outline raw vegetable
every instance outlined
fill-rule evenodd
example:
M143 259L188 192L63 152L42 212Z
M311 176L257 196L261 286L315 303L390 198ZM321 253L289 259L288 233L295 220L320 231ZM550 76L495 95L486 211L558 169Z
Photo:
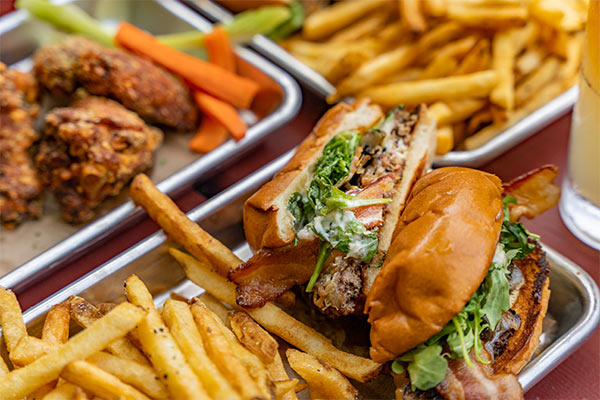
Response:
M397 358L392 364L392 369L397 373L401 373L404 369L404 364L408 364L407 368L411 381L412 389L427 390L433 388L443 380L447 369L447 362L445 358L449 356L453 358L464 357L467 364L472 367L472 361L468 353L473 349L475 356L479 362L485 364L490 363L481 356L482 345L480 335L486 328L493 331L502 317L502 313L510 309L510 297L508 277L509 273L509 267L513 260L519 260L530 253L536 246L528 240L539 236L528 233L521 223L511 222L508 217L508 204L517 202L514 198L507 196L503 200L505 206L500 238L492 263L482 283L467 303L463 310L444 326L442 330L423 344ZM445 343L448 347L450 354L442 354L441 349ZM427 350L432 348L436 350Z
M260 88L252 104L251 109L259 118L263 118L273 112L281 102L284 94L282 88L273 79L250 63L241 58L236 56L237 74L256 82Z
M305 15L304 8L300 2L294 2L289 8L291 15L289 19L273 30L268 33L267 35L271 40L275 41L279 41L289 36L293 33L301 29L304 22Z
M207 153L218 147L227 140L228 133L226 128L210 116L204 116L203 120L197 132L190 142L189 145L190 150L199 153Z
M241 108L249 108L252 101L259 89L258 84L227 71L220 67L206 62L176 50L160 42L151 35L124 21L120 26L116 36L116 41L119 45L148 58L177 74L194 86L234 106Z
M213 31L205 35L204 43L210 62L221 67L230 72L236 73L236 61L234 52L227 33L224 28L218 26L213 29Z
M45 0L16 0L15 8L27 10L30 14L55 26L68 32L82 34L100 43L105 46L114 47L114 35L110 33L101 26L99 22L91 17L79 8L72 4L58 5L53 4Z
M194 98L199 109L225 127L226 130L237 140L241 140L244 136L248 128L237 112L231 105L203 92L194 92Z

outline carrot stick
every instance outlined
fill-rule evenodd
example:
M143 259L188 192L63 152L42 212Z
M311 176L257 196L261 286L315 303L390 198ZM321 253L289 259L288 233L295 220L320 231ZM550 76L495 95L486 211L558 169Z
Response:
M236 69L236 64L235 55L228 35L226 31L223 27L218 26L213 29L213 31L205 35L204 40L204 45L209 57L211 63L218 65L227 70L235 73Z
M196 134L189 143L190 150L200 153L208 153L216 148L226 141L228 132L226 128L210 116L206 115L203 120Z
M250 80L234 74L218 66L188 55L163 44L151 35L126 22L121 22L115 38L117 43L123 47L147 57L185 79L193 85L239 108L248 108L259 89L259 85Z
M207 115L213 118L226 128L237 141L244 137L247 127L237 112L237 110L230 105L208 94L201 92L195 92L194 96L197 106Z
M261 119L271 113L281 102L283 98L283 91L280 86L276 82L263 72L248 62L239 57L236 57L237 69L238 74L255 82L259 85L260 88L251 106L251 110Z

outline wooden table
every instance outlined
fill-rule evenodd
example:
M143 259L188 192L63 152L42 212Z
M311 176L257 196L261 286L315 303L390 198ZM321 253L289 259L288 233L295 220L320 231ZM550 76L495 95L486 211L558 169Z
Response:
M206 197L219 192L298 144L309 132L316 121L328 107L321 99L305 91L303 106L298 116L291 122L274 133L262 144L228 170L220 172L218 177L197 184L204 195L190 188L175 199L180 207L187 211L204 201ZM596 330L592 336L571 356L526 394L527 399L600 399L600 331ZM560 167L560 180L564 173L571 114L563 117L520 145L480 168L496 174L505 181L509 180L529 170L550 162ZM114 236L80 258L67 265L42 282L18 293L22 306L28 308L126 249L156 230L157 226L148 218L125 232ZM569 258L589 272L596 282L600 282L600 253L585 245L572 235L563 223L556 207L533 220L524 222L527 228L541 236L544 242Z

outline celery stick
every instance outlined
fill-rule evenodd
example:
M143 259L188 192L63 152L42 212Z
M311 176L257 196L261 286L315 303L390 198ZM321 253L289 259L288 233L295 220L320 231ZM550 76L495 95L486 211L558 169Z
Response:
M203 40L205 33L200 31L189 31L187 32L169 34L157 36L157 39L164 44L169 46L180 50L185 49L197 47L203 47Z
M295 2L290 6L291 16L287 21L277 27L273 30L267 33L267 35L271 40L275 41L279 41L289 36L293 33L300 29L303 25L304 21L304 8L300 2Z
M58 28L74 33L82 34L106 46L114 46L114 36L108 32L94 19L79 8L71 4L63 5L55 5L45 0L17 0L15 8L27 10L32 15L53 25Z

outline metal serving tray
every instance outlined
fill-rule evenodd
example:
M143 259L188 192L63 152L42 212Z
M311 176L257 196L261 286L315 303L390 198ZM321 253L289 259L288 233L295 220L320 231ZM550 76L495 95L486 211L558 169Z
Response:
M578 87L574 86L530 114L478 148L466 151L452 151L442 156L437 156L433 162L436 167L456 165L474 167L480 166L500 155L530 137L536 132L568 113L577 100L578 94ZM335 87L321 75L296 58L276 43L263 35L255 35L250 46L289 72L301 82L323 97L327 97L335 92ZM210 0L183 0L193 8L210 19L221 22L230 20L233 16L229 11Z
M238 142L230 140L213 151L201 157L187 154L187 142L191 136L182 136L177 133L167 135L171 148L180 149L177 154L157 152L157 160L152 176L162 191L173 194L176 189L192 183L200 176L210 174L242 155L296 115L301 105L301 93L297 84L289 75L260 56L247 49L236 47L239 56L257 67L279 84L284 94L281 105L268 116L250 126L244 139ZM47 225L30 227L26 223L13 232L2 231L5 240L0 239L6 249L12 248L8 236L20 233L29 239L25 242L35 242L41 234L52 236L35 250L19 256L11 263L10 268L26 262L0 279L0 286L14 288L18 283L25 285L40 272L47 273L68 259L78 256L100 239L132 222L141 215L124 192L121 197L106 202L107 213L85 227L58 227L61 229L49 229ZM117 21L126 20L152 33L163 34L197 29L210 32L212 24L185 5L175 0L118 1L100 0L93 2L82 0L66 0L59 3L72 2L100 20L109 27L116 27ZM45 23L29 18L25 11L17 11L0 18L0 60L21 69L31 68L31 54L50 37L57 34L55 30ZM49 218L57 224L68 225L55 215ZM28 223L35 225L37 220ZM162 172L168 167L169 172Z
M551 268L550 281L551 297L538 351L519 375L519 379L524 389L528 390L577 348L594 330L600 321L600 293L596 284L584 270L549 247L544 246ZM159 231L31 308L24 313L24 319L33 332L40 331L44 316L52 305L63 301L72 295L80 295L95 303L124 300L122 283L130 274L135 273L146 283L155 297L155 302L160 305L174 292L190 297L199 295L204 291L198 286L186 279L184 273L166 251L167 243L163 232ZM232 248L241 259L248 259L251 255L250 248L244 240L241 219L242 204L258 187L268 180L287 163L293 154L292 150L188 213L189 217Z

